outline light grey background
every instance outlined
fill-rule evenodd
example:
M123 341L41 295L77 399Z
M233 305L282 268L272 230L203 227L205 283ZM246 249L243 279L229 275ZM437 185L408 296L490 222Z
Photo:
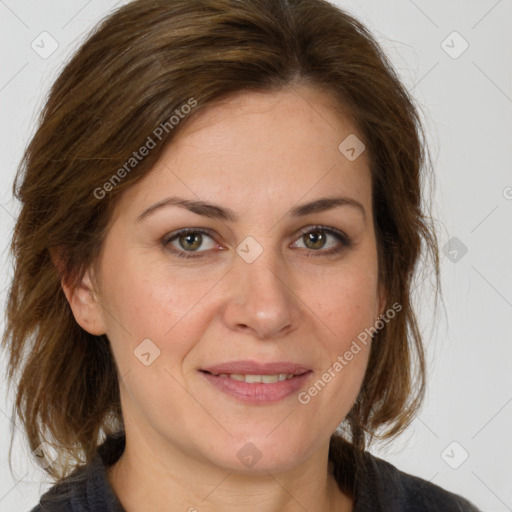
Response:
M375 34L420 105L428 131L436 171L435 214L440 223L442 282L446 309L433 316L427 280L416 288L416 298L428 352L429 380L428 395L420 414L405 434L388 446L374 447L372 451L400 468L467 497L484 511L499 512L512 511L512 436L512 339L509 321L512 315L512 101L512 0L449 1L403 0L390 1L356 0L335 2L358 16ZM55 0L44 2L24 0L0 0L0 97L1 119L0 149L2 157L0 195L1 302L3 307L10 268L6 250L18 206L11 200L11 185L22 151L34 130L35 120L48 89L62 65L92 26L121 2L93 0ZM28 511L48 487L44 472L31 461L20 430L16 436L13 479L7 464L8 441L12 424L10 416L12 398L0 393L0 511ZM31 47L32 43L40 53L52 50L52 40L42 32L48 32L59 47L44 59ZM7 385L2 375L2 392Z

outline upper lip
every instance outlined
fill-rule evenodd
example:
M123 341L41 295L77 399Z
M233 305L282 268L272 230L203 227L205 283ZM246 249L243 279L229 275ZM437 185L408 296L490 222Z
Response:
M238 360L240 361L235 361L223 363L203 368L200 370L218 375L220 374L262 375L291 374L301 375L311 370L310 369L299 364L288 362L259 363L254 361L244 360Z

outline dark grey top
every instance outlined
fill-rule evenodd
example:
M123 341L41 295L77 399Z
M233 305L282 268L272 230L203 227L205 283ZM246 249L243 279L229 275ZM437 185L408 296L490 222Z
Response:
M482 512L465 499L423 479L402 472L389 463L366 452L354 473L355 480L351 480L353 488L354 504L354 512ZM94 459L87 465L77 469L74 476L80 478L71 483L70 477L49 489L41 498L40 503L29 512L125 512L107 478L106 468L116 462L122 454L125 444L125 438L122 434L116 437L110 435L99 447ZM333 448L332 440L330 458L334 465L336 478L343 489L342 480L348 478L349 471L342 474L340 466L341 451ZM337 447L340 442L347 449L348 443L340 440L335 442Z

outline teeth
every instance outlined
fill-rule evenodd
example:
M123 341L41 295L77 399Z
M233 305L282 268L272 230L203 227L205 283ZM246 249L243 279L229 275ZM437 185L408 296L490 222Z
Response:
M220 377L228 377L234 380L247 382L248 383L274 383L280 381L288 380L294 377L294 374L287 374L265 375L256 375L248 374L250 375L236 374L229 374L224 373L217 375Z

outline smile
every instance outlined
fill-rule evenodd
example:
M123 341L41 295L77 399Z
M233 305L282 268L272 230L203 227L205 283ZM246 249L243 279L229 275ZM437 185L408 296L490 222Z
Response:
M280 401L299 391L313 372L305 367L291 363L275 363L261 364L249 361L237 361L199 370L207 381L208 385L238 401L248 403L261 405Z

